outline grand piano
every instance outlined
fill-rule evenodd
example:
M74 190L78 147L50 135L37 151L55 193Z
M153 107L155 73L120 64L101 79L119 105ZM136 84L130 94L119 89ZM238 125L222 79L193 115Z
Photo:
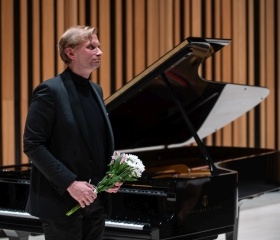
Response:
M104 239L110 240L147 239L157 240L202 239L215 239L221 234L225 234L228 240L237 239L239 208L239 200L246 198L250 198L267 191L272 191L279 188L279 180L273 170L273 165L279 158L278 152L272 149L256 149L250 148L205 146L203 139L247 112L265 99L270 92L267 88L210 81L200 78L199 68L204 61L229 43L229 40L220 39L188 38L181 43L105 100L115 137L116 149L121 152L130 153L138 156L147 168L138 181L124 183L117 194L112 194L112 215L107 219ZM31 216L24 211L28 195L30 175L30 164L0 167L0 227L2 235L14 240L26 240L30 234L42 234L42 226L36 217Z

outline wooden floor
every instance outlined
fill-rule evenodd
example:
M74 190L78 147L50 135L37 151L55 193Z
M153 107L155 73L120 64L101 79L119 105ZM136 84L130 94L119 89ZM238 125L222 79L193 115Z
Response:
M272 192L266 193L255 197L251 199L245 199L240 202L240 216L239 225L238 240L280 240L280 190ZM44 240L44 236L37 236L35 237L29 237L29 240ZM216 240L225 240L225 236L220 234ZM0 238L0 240L5 240L8 238Z

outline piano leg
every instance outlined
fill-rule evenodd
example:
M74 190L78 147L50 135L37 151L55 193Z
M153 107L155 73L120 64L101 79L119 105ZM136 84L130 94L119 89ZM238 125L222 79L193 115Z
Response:
M238 238L238 234L239 218L240 208L238 205L238 213L237 217L235 221L234 228L233 232L226 233L225 235L225 239L228 240L237 240Z
M14 230L2 229L2 230L5 234L8 239L11 240L28 240L30 233L28 232L18 231Z

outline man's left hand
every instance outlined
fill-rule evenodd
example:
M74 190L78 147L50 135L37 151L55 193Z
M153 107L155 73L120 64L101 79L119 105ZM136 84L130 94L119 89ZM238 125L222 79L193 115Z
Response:
M111 188L107 190L106 191L106 192L111 193L116 193L119 189L121 187L122 183L119 182L117 183Z

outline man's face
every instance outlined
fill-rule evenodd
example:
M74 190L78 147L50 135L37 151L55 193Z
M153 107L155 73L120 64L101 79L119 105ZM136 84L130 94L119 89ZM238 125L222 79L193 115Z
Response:
M74 51L74 58L72 62L75 66L83 71L90 71L90 72L98 68L100 64L100 58L102 54L102 52L99 47L100 44L98 38L96 34L93 34L91 40L87 40L79 45L77 48L73 49Z

